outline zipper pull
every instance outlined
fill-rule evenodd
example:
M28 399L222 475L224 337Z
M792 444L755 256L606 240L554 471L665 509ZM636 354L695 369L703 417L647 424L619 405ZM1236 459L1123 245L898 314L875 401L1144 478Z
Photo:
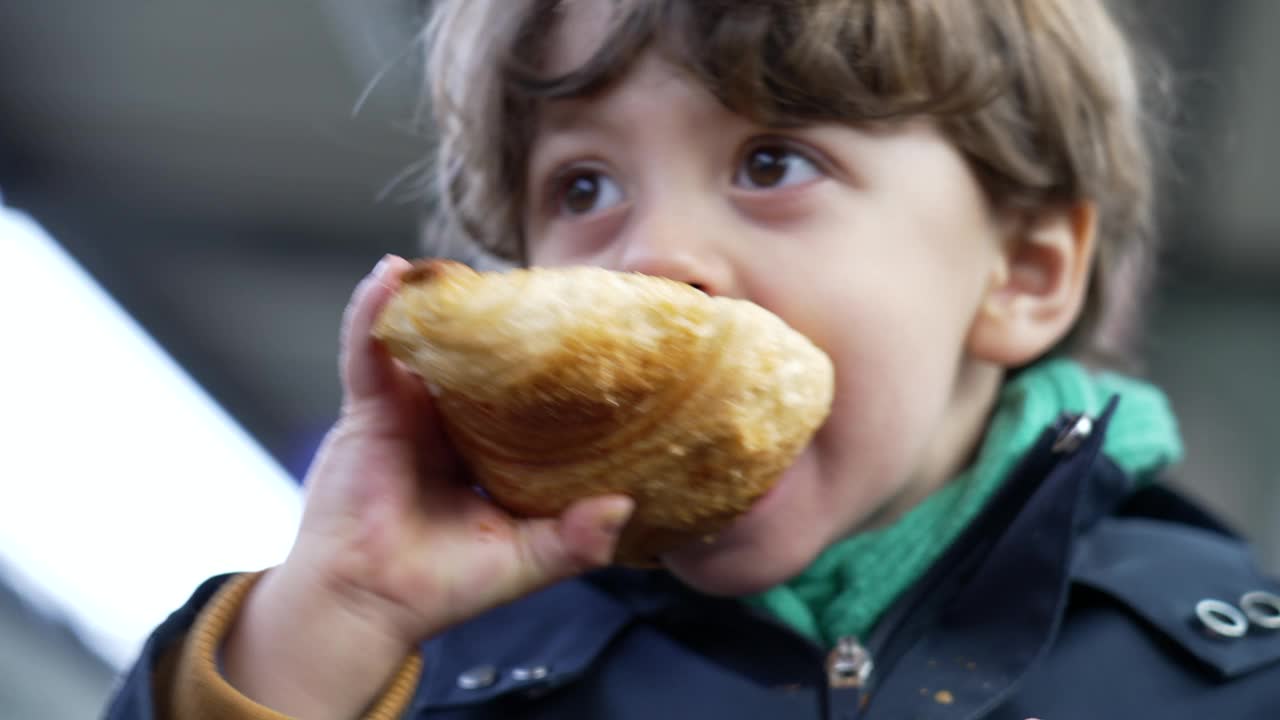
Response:
M874 665L869 651L853 636L843 636L838 639L835 647L829 654L827 660L828 684L831 689L852 688L861 688L865 686L871 675Z

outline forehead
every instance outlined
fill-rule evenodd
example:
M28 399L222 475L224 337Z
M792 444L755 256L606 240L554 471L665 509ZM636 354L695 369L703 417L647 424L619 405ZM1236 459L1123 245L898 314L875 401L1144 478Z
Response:
M616 0L561 0L557 6L544 57L542 71L551 76L565 75L587 63L598 50L611 31L618 10Z

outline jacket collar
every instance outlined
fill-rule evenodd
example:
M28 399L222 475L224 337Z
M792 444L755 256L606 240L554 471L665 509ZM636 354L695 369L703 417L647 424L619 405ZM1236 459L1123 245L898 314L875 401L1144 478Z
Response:
M883 682L872 690L868 718L912 717L937 698L917 692L920 687L945 690L949 717L978 717L1007 697L1051 645L1056 636L1068 596L1076 537L1114 509L1131 490L1129 478L1100 454L1107 426L1117 404L1114 397L1098 418L1065 415L1045 431L988 507L925 577L896 605L895 616L883 619L871 641Z

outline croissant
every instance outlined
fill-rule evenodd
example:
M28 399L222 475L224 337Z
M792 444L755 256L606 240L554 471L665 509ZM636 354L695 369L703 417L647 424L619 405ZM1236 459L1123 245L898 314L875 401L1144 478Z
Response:
M611 493L629 494L637 505L619 540L614 562L643 566L678 545L715 535L771 488L828 415L833 391L833 365L820 349L773 314L747 301L708 296L689 285L663 278L588 267L526 269L484 274L452 261L434 260L417 263L379 316L373 332L391 353L428 382L448 433L478 485L500 506L523 516L555 516L577 499Z

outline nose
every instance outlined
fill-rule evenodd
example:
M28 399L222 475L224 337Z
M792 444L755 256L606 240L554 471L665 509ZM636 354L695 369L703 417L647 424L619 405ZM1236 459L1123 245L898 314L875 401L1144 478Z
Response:
M666 278L686 283L711 296L735 296L737 292L731 260L719 243L713 223L696 220L686 213L670 210L655 210L632 222L622 239L618 269Z

